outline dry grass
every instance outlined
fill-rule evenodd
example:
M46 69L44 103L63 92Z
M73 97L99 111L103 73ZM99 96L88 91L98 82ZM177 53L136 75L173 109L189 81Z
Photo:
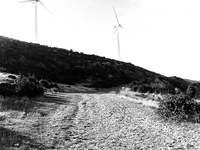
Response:
M145 93L141 93L129 90L131 89L129 88L122 88L118 91L118 95L122 96L122 97L124 96L131 101L133 101L140 104L151 107L152 108L156 108L158 107L158 103L162 100L162 95L160 94Z
M34 150L39 149L43 150L46 149L44 145L43 144L36 141L29 135L29 130L30 130L27 125L28 124L26 118L32 119L29 122L33 121L35 116L37 116L38 111L35 111L34 107L37 106L38 108L42 106L37 102L45 98L40 97L32 99L25 97L20 97L22 98L16 97L0 97L0 149L3 150ZM22 132L23 130L27 132Z
M143 99L145 100L158 101L158 102L164 97L160 94L148 93L141 93L133 91L132 92L130 88L124 88L124 87L120 90L119 90L118 94L126 96L131 98L138 99Z
M3 111L15 110L19 111L28 112L26 111L30 110L31 107L33 107L33 103L34 103L30 98L24 97L0 97L0 110Z
M77 110L77 105L78 97L74 96L68 96L66 94L64 98L60 97L48 97L44 96L33 98L21 97L23 98L11 97L0 97L0 150L53 150L57 149L56 146L61 148L65 141L65 138L67 138L67 135L63 135L67 129L69 129L71 125L71 121L74 115Z
M60 90L60 92L67 93L84 93L82 92L87 93L97 92L98 91L94 88L91 88L85 87L80 84L72 85L63 84L59 84Z

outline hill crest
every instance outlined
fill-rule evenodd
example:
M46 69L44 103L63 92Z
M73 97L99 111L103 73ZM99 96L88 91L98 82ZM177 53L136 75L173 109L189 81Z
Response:
M17 74L21 73L25 75L30 74L34 74L37 78L42 79L46 79L52 82L62 83L67 84L81 84L85 86L91 87L104 88L108 88L131 83L149 84L153 84L160 82L157 86L161 83L166 86L174 89L176 87L184 91L190 83L190 82L180 78L176 77L167 77L134 65L130 63L127 63L94 55L90 55L77 52L73 52L73 50L67 50L59 48L46 46L37 44L24 42L6 37L0 36L0 67L1 69L5 68L7 72Z

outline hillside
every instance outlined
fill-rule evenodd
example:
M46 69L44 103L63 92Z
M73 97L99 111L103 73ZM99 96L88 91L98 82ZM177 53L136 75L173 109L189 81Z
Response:
M0 69L7 72L17 74L21 73L25 75L30 74L34 74L37 78L42 79L47 79L52 82L62 83L67 84L73 84L80 83L85 86L92 87L108 88L131 83L135 85L140 84L153 84L164 89L168 88L173 89L177 87L183 91L187 89L189 82L180 78L174 77L168 78L159 74L155 73L134 65L130 63L127 63L94 55L88 55L70 50L67 50L54 47L50 47L37 44L24 42L6 37L0 36Z

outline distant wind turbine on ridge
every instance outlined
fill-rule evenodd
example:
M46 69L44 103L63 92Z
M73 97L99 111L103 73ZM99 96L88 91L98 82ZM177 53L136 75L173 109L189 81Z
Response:
M120 46L119 33L119 28L121 28L125 30L126 31L122 26L119 21L118 16L117 18L117 14L114 7L113 8L115 15L117 23L117 25L113 28L116 28L113 34L114 35L117 31L117 37L118 51L118 57L120 61L121 59Z
M35 5L35 42L38 43L38 16L37 12L38 14L37 8L37 4L38 2L42 4L43 6L44 7L45 7L48 12L53 16L53 15L45 5L39 0L27 0L25 1L20 1L19 3L29 2L33 2Z

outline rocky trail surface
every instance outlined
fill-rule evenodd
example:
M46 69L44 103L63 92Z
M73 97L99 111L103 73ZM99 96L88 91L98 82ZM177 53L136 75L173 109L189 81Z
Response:
M105 149L121 150L132 149L150 149L154 150L159 149L200 149L200 124L185 123L179 124L167 123L163 121L154 113L154 109L145 106L126 99L118 96L115 94L74 94L80 98L75 114L73 112L71 124L65 131L65 144L64 149L88 149L92 150ZM60 115L66 116L65 110L60 111Z
M165 122L158 117L155 113L155 109L149 107L119 96L116 94L106 93L102 94L64 93L59 93L55 94L47 94L47 97L53 97L55 101L53 101L39 111L35 117L30 119L28 115L15 122L11 119L7 118L7 122L11 121L10 124L6 124L6 121L2 122L0 120L0 126L6 125L5 128L13 128L12 123L19 126L15 126L15 130L29 136L35 141L35 145L32 146L32 149L66 150L149 150L189 150L200 149L200 125L192 123L182 123L178 124Z

